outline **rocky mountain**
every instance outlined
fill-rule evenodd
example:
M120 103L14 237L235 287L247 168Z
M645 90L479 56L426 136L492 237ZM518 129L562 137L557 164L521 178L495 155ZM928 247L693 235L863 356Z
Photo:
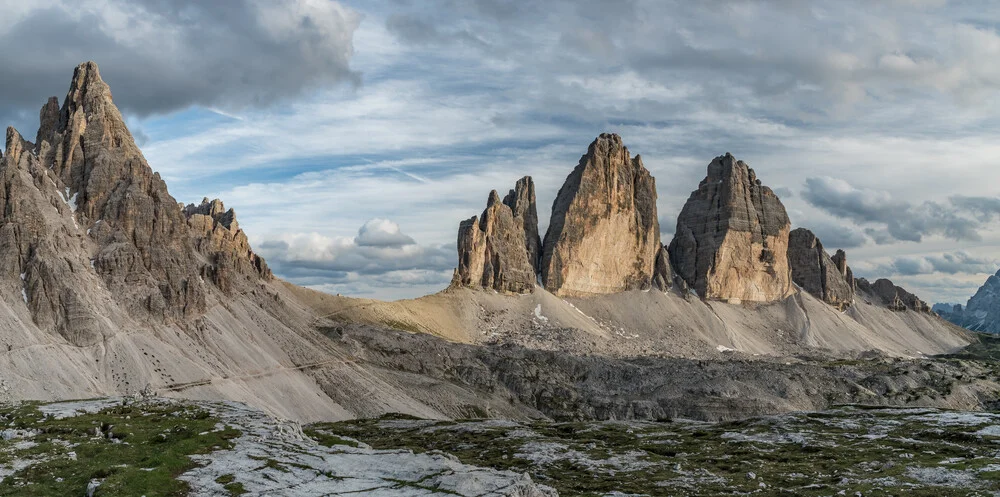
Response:
M957 325L971 330L992 333L1000 333L1000 270L995 275L991 275L969 300L965 306L959 305L935 304L934 310L944 318Z
M793 373L776 382L769 364L754 365L753 390L743 381L716 382L698 361L739 357L856 357L865 350L898 357L950 352L970 343L966 333L927 313L895 312L861 301L844 314L808 294L759 306L738 306L691 298L684 292L644 292L653 282L665 289L679 272L659 241L654 180L616 135L599 136L562 188L545 244L539 242L533 183L524 177L505 198L492 191L483 215L463 223L458 245L464 261L456 273L462 284L417 300L382 302L322 294L280 281L252 250L233 212L216 199L180 206L135 144L95 64L78 66L65 101L49 100L42 109L34 144L10 128L0 171L0 400L90 398L141 394L241 401L279 417L302 421L333 420L397 413L436 419L476 417L530 418L549 417L650 418L664 413L687 412L722 418L732 410L755 412L821 407L827 398L821 388L792 399ZM723 248L746 248L733 265L752 269L750 283L781 286L757 274L772 269L774 281L786 270L787 219L778 199L732 160L709 170L723 185L714 200L741 199L754 216L719 206ZM864 394L849 371L843 379L821 380L817 385L837 384L837 391ZM681 375L703 387L665 388ZM969 398L938 398L935 405L955 407ZM979 382L961 391L984 392L994 385ZM723 367L725 374L745 376L739 367ZM646 358L661 356L665 360L645 365ZM546 285L536 285L539 270ZM894 289L901 302L910 298Z
M538 236L533 184L530 177L520 179L503 202L495 190L490 192L487 206L479 218L474 217L460 223L458 238L459 265L456 271L456 283L466 286L477 286L502 292L529 293L535 288Z
M601 134L590 146L561 188L553 204L551 221L545 235L540 270L542 283L547 290L557 295L568 296L600 295L650 287L661 246L657 214L655 180L642 164L641 156L632 157L618 134Z
M853 275L846 263L846 253L839 249L834 260L826 252L820 240L810 231L804 228L798 228L790 232L787 253L793 280L797 285L807 292L840 310L844 310L854 303L854 286Z
M856 282L857 293L864 298L867 303L886 306L889 310L900 311L911 310L926 313L930 313L930 306L913 294L898 286L888 279L879 279L872 283L863 278L858 278Z
M791 271L786 254L788 250L790 222L783 205L771 189L763 186L750 166L727 153L714 159L709 165L707 176L691 194L678 219L674 237L669 246L670 259L677 274L703 298L740 302L771 302L783 299L794 293Z

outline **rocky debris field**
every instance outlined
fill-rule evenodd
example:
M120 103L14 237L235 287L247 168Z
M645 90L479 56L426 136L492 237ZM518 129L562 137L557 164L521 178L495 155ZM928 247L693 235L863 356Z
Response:
M547 487L536 485L525 474L466 465L450 454L423 450L416 454L407 448L379 449L312 429L303 430L300 425L271 417L239 403L180 401L160 398L144 399L115 398L45 404L26 403L0 408L0 495L37 496L71 495L102 496L311 496L344 495L392 496L435 496L458 495L490 497L542 497L556 494Z
M840 404L882 405L896 407L934 407L967 410L993 409L1000 397L1000 362L984 353L972 354L987 346L985 341L961 355L941 358L901 359L870 352L849 357L813 356L779 357L754 357L732 352L723 360L704 360L669 357L614 358L595 354L571 354L555 350L540 350L509 344L481 346L456 344L428 336L363 325L347 325L323 330L360 363L380 371L392 371L397 381L414 397L452 418L465 417L474 408L489 417L511 417L512 407L523 406L541 416L562 421L624 419L652 420L670 418L722 421L793 411L818 411ZM461 392L471 405L464 411L454 411L456 392ZM445 399L435 397L437 391L451 392Z
M906 495L917 496L1000 495L1000 414L924 409L871 408L858 406L842 406L830 410L754 418L737 422L705 423L686 421L637 422L577 422L573 423L484 421L455 422L408 419L397 416L318 425L310 429L324 436L355 440L380 449L408 448L415 452L448 453L467 464L527 473L537 482L553 487L563 495L664 495L713 496L722 495L873 496Z

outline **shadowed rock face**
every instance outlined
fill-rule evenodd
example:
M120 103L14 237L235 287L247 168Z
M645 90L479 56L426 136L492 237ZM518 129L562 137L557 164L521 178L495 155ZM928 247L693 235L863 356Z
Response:
M851 269L847 264L847 259L846 252L839 248L831 259L835 265L840 274L845 280L852 293L856 293L857 287L855 278Z
M888 279L879 279L872 283L863 278L858 278L856 282L858 294L872 304L881 305L895 311L903 311L910 310L929 313L931 309L928 305L913 294L898 286Z
M456 283L465 286L489 288L500 292L529 293L533 291L536 280L535 265L529 252L533 246L530 241L532 234L537 241L537 214L534 207L534 188L530 177L519 180L515 189L508 194L506 201L502 201L495 190L490 193L487 207L479 218L474 217L460 223L458 238L459 267L456 272ZM534 229L527 228L532 233L526 233L526 225L531 218L535 219Z
M655 180L645 168L639 156L632 158L617 134L602 134L594 141L561 188L553 205L551 222L545 236L540 268L542 281L547 290L561 296L581 296L612 293L650 287L657 256L661 249L656 203Z
M707 176L689 198L678 219L675 235L669 247L670 258L679 276L703 298L737 301L768 302L786 298L794 293L787 254L790 223L783 205L770 188L761 185L753 170L729 154L715 158L709 165Z
M7 155L0 163L0 248L0 276L11 295L27 304L32 320L41 328L60 333L75 345L96 344L128 316L176 323L200 316L207 308L206 300L211 289L204 282L203 275L227 292L231 290L223 281L270 279L265 263L251 251L231 211L213 219L210 230L202 221L195 231L158 174L149 167L128 130L95 63L89 62L76 67L68 94L61 108L54 96L42 107L36 145L26 141L12 128L7 131Z
M804 290L842 311L852 305L854 297L853 284L849 284L846 276L850 269L846 265L846 254L842 251L838 251L835 260L828 255L819 239L810 231L804 228L798 228L789 234L788 258L792 273L793 281Z
M541 257L541 240L538 229L538 219L534 185L531 176L525 176L517 181L514 189L510 190L502 202L511 209L515 221L523 227L525 239L525 245L529 262L533 268L537 268Z

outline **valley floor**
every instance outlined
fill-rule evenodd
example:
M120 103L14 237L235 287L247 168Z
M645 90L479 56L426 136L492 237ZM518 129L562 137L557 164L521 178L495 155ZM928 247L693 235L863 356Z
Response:
M304 425L277 419L239 403L182 401L158 398L110 398L45 404L23 403L0 408L5 428L0 434L0 495L291 496L352 495L391 496L491 496L540 497L560 495L611 496L636 495L922 495L931 496L1000 495L1000 414L921 408L881 408L847 405L816 412L801 412L716 423L683 420L566 422L485 420L423 420L404 415L388 415L373 419Z

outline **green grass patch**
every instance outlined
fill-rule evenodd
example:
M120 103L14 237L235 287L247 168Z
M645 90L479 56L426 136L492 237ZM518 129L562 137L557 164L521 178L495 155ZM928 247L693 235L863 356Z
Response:
M36 436L26 439L36 445L16 447L15 441L0 442L0 451L6 460L22 460L37 461L0 481L0 496L10 495L27 496L84 495L89 482L94 479L103 480L94 496L144 495L148 497L188 495L188 485L175 477L196 466L195 462L187 456L231 448L231 440L239 436L241 432L230 427L216 431L218 420L202 409L173 403L125 403L93 414L83 414L60 420L43 416L34 403L0 410L0 422L9 427L37 431Z

